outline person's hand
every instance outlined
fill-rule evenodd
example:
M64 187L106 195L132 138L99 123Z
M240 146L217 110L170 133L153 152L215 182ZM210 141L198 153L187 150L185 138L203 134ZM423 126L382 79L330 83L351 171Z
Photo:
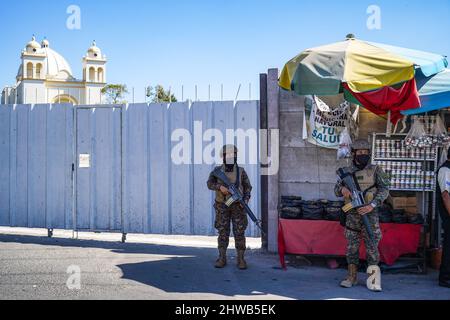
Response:
M350 190L345 187L342 187L342 188L341 192L344 197L345 198L349 198L347 199L351 198L352 194Z
M362 207L357 210L359 215L363 216L372 212L374 209L372 205L369 205Z
M230 194L229 190L225 187L224 186L220 186L220 191L223 195L228 196L226 195L230 195Z

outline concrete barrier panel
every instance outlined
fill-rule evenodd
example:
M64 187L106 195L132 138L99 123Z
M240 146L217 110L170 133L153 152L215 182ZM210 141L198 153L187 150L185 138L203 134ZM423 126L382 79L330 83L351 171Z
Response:
M187 163L177 164L172 158L170 169L170 200L171 198L170 217L171 233L176 234L192 234L191 218L192 210L192 192L193 188L192 169L192 143L185 139L191 139L190 135L192 122L191 117L191 111L189 103L172 103L169 108L170 136L176 130L183 130L188 133L184 140L188 142L186 146L177 156L187 156ZM181 142L171 142L172 150Z
M17 134L16 149L16 166L14 174L15 174L15 181L11 182L16 184L14 190L10 190L16 194L15 195L13 220L12 223L14 227L25 226L32 227L32 223L28 218L28 164L29 156L28 158L29 118L29 114L31 109L31 105L17 105L15 111L16 119L12 120L17 122L17 126L16 130Z
M259 167L259 131L259 116L258 118L259 104L257 101L241 101L236 103L235 109L236 115L236 128L237 130L241 129L242 134L248 136L242 146L238 143L239 152L245 152L245 162L241 164L247 172L253 188L252 193L252 197L249 205L255 215L259 219L261 219L260 206L260 192L259 188L260 184ZM260 234L259 230L253 222L249 218L249 227L247 231L247 236L259 236Z
M206 145L211 143L203 143L203 133L213 127L213 106L212 102L197 102L192 105L193 120L194 124L198 129L193 131L194 153L197 157L193 170L193 184L194 188L193 193L193 214L194 234L209 235L215 234L214 225L214 215L213 205L214 199L213 194L206 186L209 175L214 168L215 164L208 164L204 163L203 154Z
M148 164L149 155L150 151L148 130L149 130L148 116L149 108L147 104L129 104L124 111L124 121L123 125L124 143L123 151L124 167L124 199L123 197L125 224L125 232L146 233L150 232L150 220L151 214L149 208L149 176L150 172Z
M46 228L46 183L47 165L46 161L47 137L46 133L47 121L47 113L48 105L37 104L32 106L29 113L28 132L28 159L27 170L28 176L27 191L28 197L27 201L28 209L28 226L35 228Z
M0 160L1 164L0 169L0 226L9 226L11 221L10 220L10 157L11 152L10 143L10 121L12 105L0 105Z
M75 198L76 197L76 230L90 229L93 224L90 219L92 212L91 203L93 200L95 190L92 190L91 176L91 172L96 166L91 158L91 168L80 168L79 154L88 154L92 157L94 149L92 145L92 132L94 124L94 109L76 109L76 125L77 143L76 148L77 182Z
M73 106L68 104L66 105L47 105L46 136L46 228L53 229L60 229L71 228L72 224L73 189L72 182L73 142Z
M150 208L149 212L151 216L150 220L152 233L161 234L170 234L170 229L169 223L170 205L171 197L169 196L170 188L170 182L171 178L169 175L171 165L170 155L171 147L169 127L168 108L168 104L150 104L148 116L150 144L150 152L148 162L148 166L150 169L150 178L149 182L150 186Z

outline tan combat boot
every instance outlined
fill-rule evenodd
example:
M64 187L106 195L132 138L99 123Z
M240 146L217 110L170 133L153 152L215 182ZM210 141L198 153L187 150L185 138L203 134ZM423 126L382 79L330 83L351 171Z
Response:
M219 249L219 257L217 261L216 260L215 268L224 268L227 264L226 249L221 249L223 248Z
M357 280L358 266L353 264L352 264L348 266L348 275L346 279L341 282L340 286L346 288L350 288L356 285L357 285L358 281Z
M244 250L240 250L238 251L237 260L238 268L241 270L246 270L247 268L247 264L244 258L245 251Z

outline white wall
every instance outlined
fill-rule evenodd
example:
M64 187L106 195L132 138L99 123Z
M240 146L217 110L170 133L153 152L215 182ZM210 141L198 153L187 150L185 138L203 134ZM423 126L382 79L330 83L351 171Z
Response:
M69 229L73 227L73 195L75 191L77 201L76 220L79 229L120 231L128 233L145 233L199 235L214 235L213 193L207 189L206 182L215 164L174 164L171 160L172 147L177 143L171 141L172 130L184 128L193 136L194 121L202 121L203 127L200 138L207 129L218 128L223 131L236 128L259 128L259 103L255 101L242 102L209 102L162 104L134 104L121 108L105 106L75 108L70 105L0 105L0 225L24 227L59 228ZM244 164L254 188L251 206L256 215L260 217L259 165L255 164ZM92 168L84 169L78 168L78 156L81 152L91 154ZM72 163L76 164L77 190L73 189L72 176ZM258 232L251 222L247 235L258 236ZM202 150L206 143L202 142L199 146ZM73 151L77 139L77 152Z

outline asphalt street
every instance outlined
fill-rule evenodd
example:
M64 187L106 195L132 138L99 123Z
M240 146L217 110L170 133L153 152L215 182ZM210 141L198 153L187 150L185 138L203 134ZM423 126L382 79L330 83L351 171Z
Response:
M47 238L45 230L35 230L0 228L0 299L143 299L148 300L185 299L189 300L234 299L301 299L376 299L387 300L410 299L450 299L450 289L437 287L437 272L430 270L429 275L400 274L383 276L384 291L380 293L369 292L364 285L365 275L360 273L360 285L352 289L342 289L337 285L347 272L343 269L332 270L322 266L303 266L291 267L286 271L280 270L278 256L265 253L259 249L261 242L257 239L248 239L250 249L248 255L249 271L237 270L234 250L230 250L229 266L220 271L213 267L217 254L214 237L151 236L129 235L127 244L120 243L121 236L116 234L80 234L78 239L72 239L72 232L56 231L54 238Z

